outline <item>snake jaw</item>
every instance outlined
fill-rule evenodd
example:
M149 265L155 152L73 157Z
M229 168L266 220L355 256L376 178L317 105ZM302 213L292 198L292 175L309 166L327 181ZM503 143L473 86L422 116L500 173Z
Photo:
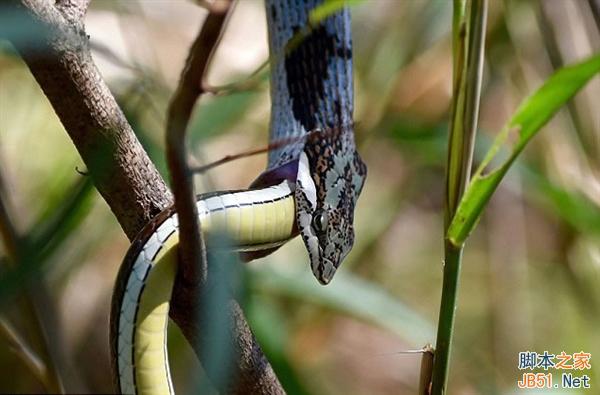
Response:
M317 278L322 285L327 285L332 279L337 269L331 261L323 257L321 269L319 273L314 273Z
M363 184L366 171L364 165L358 156L353 155L348 158L337 160L325 171L317 166L322 165L323 156L317 156L309 144L300 155L295 191L297 226L309 254L312 272L319 282L324 285L330 283L341 263L351 250L354 242L353 214L355 204Z
M309 254L311 269L314 275L320 283L325 284L330 283L333 274L331 269L323 270L330 267L335 271L335 266L328 260L324 258L324 252L317 234L313 226L313 219L318 206L316 189L315 184L311 176L310 167L306 154L302 151L298 164L298 170L295 190L296 204L296 218L298 229Z

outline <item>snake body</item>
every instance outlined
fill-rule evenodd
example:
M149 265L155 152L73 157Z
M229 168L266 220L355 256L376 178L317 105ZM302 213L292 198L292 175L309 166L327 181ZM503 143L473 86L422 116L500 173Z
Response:
M263 256L300 233L308 251L312 272L320 283L327 284L352 247L354 239L353 221L354 207L366 176L366 168L355 148L352 117L353 109L352 56L349 9L344 8L316 23L309 23L310 13L322 0L266 0L271 64L271 87L272 107L270 129L270 142L288 141L269 152L267 168L247 190L217 192L198 196L197 205L203 233L209 234L217 230L227 232L233 243L233 249L245 253L248 258ZM111 316L111 348L114 373L120 393L173 394L166 347L166 334L169 305L176 272L178 233L178 219L173 207L161 213L143 229L133 242L121 266L114 292Z

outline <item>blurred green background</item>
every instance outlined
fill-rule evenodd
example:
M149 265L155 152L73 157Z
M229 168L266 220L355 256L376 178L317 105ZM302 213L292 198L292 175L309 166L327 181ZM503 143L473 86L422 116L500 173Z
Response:
M356 245L331 285L322 288L311 276L302 242L296 239L266 259L248 264L248 296L244 303L250 325L290 393L333 394L411 394L417 391L421 355L402 353L434 342L441 289L444 173L451 87L451 2L443 0L365 0L352 8L353 16L357 142L370 172L356 211ZM517 394L519 351L592 352L591 394L600 389L600 327L600 78L596 77L536 138L497 191L465 250L450 379L450 394ZM23 337L28 338L28 322L14 299L26 283L43 290L47 306L40 315L50 323L52 338L62 350L68 388L85 392L112 392L108 342L108 319L113 282L129 243L104 201L79 172L86 169L38 85L9 44L0 41L0 166L2 197L19 232L44 251L28 270L0 279L1 311ZM164 137L165 111L189 48L207 12L189 0L94 0L85 20L95 60L137 134L166 180ZM598 2L591 0L490 1L477 159L521 101L556 69L600 50ZM195 113L191 130L192 163L201 164L265 145L270 111L267 71L261 71L247 90L214 97L203 97ZM208 82L215 86L241 81L268 58L263 2L243 0L238 3L212 65ZM265 156L233 161L196 178L196 192L245 187L265 168ZM186 342L173 324L168 348L177 393L189 392L200 368ZM0 337L0 392L39 392L42 388ZM5 259L0 272L8 273Z

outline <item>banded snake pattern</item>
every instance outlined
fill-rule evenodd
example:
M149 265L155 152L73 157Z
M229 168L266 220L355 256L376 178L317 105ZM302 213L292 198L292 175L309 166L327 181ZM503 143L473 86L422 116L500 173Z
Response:
M215 192L198 196L197 206L203 233L208 234L217 230L227 232L233 241L235 250L261 256L272 251L299 234L302 238L308 252L311 270L320 283L328 284L354 243L353 221L355 205L366 178L366 167L356 150L354 138L352 51L349 10L346 6L316 23L309 22L311 13L323 0L265 0L271 64L270 81L271 99L270 142L289 141L269 152L267 168L247 190ZM153 394L174 394L166 350L166 333L170 298L175 279L178 236L178 221L174 209L170 208L160 214L143 229L133 242L121 266L114 291L110 333L113 369L120 393Z

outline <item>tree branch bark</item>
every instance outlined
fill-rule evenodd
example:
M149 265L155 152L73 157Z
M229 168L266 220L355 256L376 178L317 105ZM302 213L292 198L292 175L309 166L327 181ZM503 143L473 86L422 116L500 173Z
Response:
M9 37L19 52L47 97L86 164L98 190L110 207L129 239L133 239L146 223L157 214L172 203L172 197L165 183L142 147L95 65L92 59L87 35L79 23L72 22L46 0L23 0L13 8L15 12L14 24L22 28Z
M142 147L100 74L92 59L82 19L89 0L58 0L56 6L45 0L10 0L1 4L11 15L11 26L0 26L0 35L9 39L22 57L49 100L87 167L99 192L108 204L130 241L157 214L173 202L172 196L164 181ZM238 357L236 361L237 380L229 393L240 394L280 394L285 393L253 336L237 303L233 300L229 309L232 319L231 338ZM179 275L171 309L171 317L178 325L198 355L202 336L202 325L190 318L190 312L198 309L199 285L182 284Z
M207 283L206 251L200 232L192 174L187 159L186 131L194 106L199 98L204 92L203 81L211 59L232 8L232 0L226 0L212 4L209 14L191 48L177 89L169 106L166 138L167 156L175 198L175 204L179 219L180 242L178 283L173 296L174 301L171 316L179 322L186 322L182 329L187 339L195 339L192 343L204 366L202 349L204 344L213 341L202 329L204 323L198 320L206 310L201 301L206 301L206 295L201 293L208 287L213 286L212 282ZM231 348L238 361L232 379L228 384L227 392L235 394L284 394L283 389L250 330L239 304L234 300L229 300L229 321L231 325L227 338L232 340ZM213 284L221 287L227 284Z
M89 6L91 0L56 0L55 7L60 11L62 15L72 23L79 24L83 27L83 20Z
M199 283L203 284L206 279L206 255L203 241L200 236L200 225L197 219L198 215L192 175L187 160L187 150L186 137L187 127L194 107L199 97L203 94L202 83L211 55L216 47L231 9L231 1L225 0L222 7L216 11L210 11L196 39L191 48L177 88L173 95L168 111L166 139L166 155L174 190L175 205L179 218L179 229L180 233L179 252L183 279L193 284Z

